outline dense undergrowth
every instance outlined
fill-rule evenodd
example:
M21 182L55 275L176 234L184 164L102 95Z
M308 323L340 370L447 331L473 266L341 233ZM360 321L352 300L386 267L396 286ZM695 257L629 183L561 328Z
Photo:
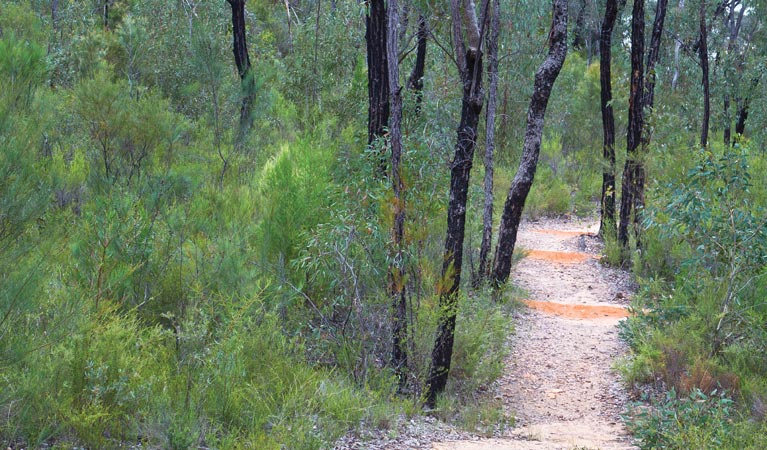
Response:
M353 48L328 37L315 44L313 26L293 30L296 59L310 58L318 46L354 63L348 67L323 57L322 80L299 60L277 58L271 27L257 34L254 44L261 54L254 128L240 151L234 144L239 95L225 33L216 34L214 24L226 24L225 7L199 5L200 21L169 16L163 1L153 11L148 2L117 3L112 10L115 30L99 29L79 3L62 2L61 33L52 33L47 17L37 15L27 1L0 5L0 204L0 441L9 447L114 448L140 444L148 448L280 448L303 449L326 448L341 435L359 426L396 427L402 416L421 414L421 383L428 368L439 309L435 295L441 258L447 156L454 136L452 117L425 107L419 119L409 103L409 128L416 131L406 141L408 291L410 304L407 377L403 391L388 364L391 341L386 273L390 242L391 191L377 173L381 148L364 150L364 59ZM462 296L449 391L435 413L473 429L492 426L500 418L496 410L460 418L459 409L480 407L475 393L500 375L510 328L509 303L498 304L481 288ZM357 10L346 4L322 24L339 35ZM184 42L186 58L177 57L161 44ZM429 80L433 85L452 84L449 72ZM311 96L322 97L322 103L305 103ZM361 34L346 35L358 45Z
M745 141L733 147L691 152L684 158L654 155L655 169L667 177L668 183L657 183L652 191L652 202L646 211L644 240L641 251L635 256L634 270L641 288L633 304L638 314L622 325L622 334L631 347L634 356L621 368L627 382L651 402L649 408L638 404L629 414L629 422L643 448L698 448L723 449L764 448L767 443L767 371L765 322L767 318L767 282L765 270L767 259L767 213L765 201L766 186L763 179L764 157ZM653 386L651 391L641 389L643 385Z

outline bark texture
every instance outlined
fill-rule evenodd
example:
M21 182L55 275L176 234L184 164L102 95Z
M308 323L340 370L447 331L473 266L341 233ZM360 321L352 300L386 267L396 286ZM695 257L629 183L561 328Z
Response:
M529 107L522 159L507 196L499 229L499 238L493 268L493 283L497 288L506 283L510 274L512 254L515 246L517 233L526 198L533 183L540 151L545 113L550 95L555 81L563 65L567 50L567 0L552 0L553 13L551 29L549 36L549 51L547 57L536 71L533 92Z
M251 62L249 57L246 34L245 0L227 0L231 7L232 13L233 39L233 52L236 64L241 81L242 94L239 129L237 141L237 146L241 146L252 125L252 110L255 97L255 80L253 76Z
M369 5L369 12L366 18L366 35L368 78L368 95L369 99L368 118L368 146L378 138L383 136L388 125L390 109L389 98L388 60L387 55L387 11L383 0L370 0ZM385 173L385 161L380 169Z
M390 98L390 109L391 113L389 131L391 154L391 179L394 198L392 239L393 249L393 257L389 267L389 293L392 301L393 319L393 334L392 365L399 376L400 386L404 386L407 364L406 344L407 336L407 316L406 293L403 275L405 273L403 248L405 213L405 204L403 194L403 186L400 170L402 150L401 137L401 126L402 110L401 91L399 83L398 37L399 18L397 0L389 0L388 15L387 47L388 75Z
M457 131L457 142L451 168L451 178L447 217L447 228L439 293L440 297L440 316L436 339L432 352L431 364L427 381L426 402L433 407L437 394L444 391L447 381L452 356L457 310L457 298L461 279L466 210L470 176L475 147L479 119L483 102L481 83L482 66L481 39L474 40L482 34L477 24L473 1L468 0L464 2L465 8L462 15L459 0L451 0L454 43L463 89L463 94L460 124ZM471 46L466 50L461 27L463 16ZM486 0L482 22L486 16L487 6Z
M607 0L605 12L600 34L600 90L601 112L603 127L603 177L601 197L601 209L599 235L603 237L607 236L614 237L616 233L615 208L615 180L616 166L615 143L615 124L612 103L611 68L611 57L612 35L618 12L617 0Z
M484 189L483 230L480 249L479 266L475 286L487 279L488 271L488 260L492 243L493 207L494 154L495 146L495 129L498 77L498 44L500 24L500 0L492 0L493 4L492 9L490 32L487 38L488 60L488 78L489 82L486 117L486 130L484 163L485 173L483 185Z
M627 158L623 172L620 214L620 221L618 231L618 240L623 248L628 248L629 238L629 223L632 219L635 202L635 197L638 192L639 180L645 174L638 153L641 140L643 124L644 76L644 0L634 0L632 15L631 40L631 73L627 139Z

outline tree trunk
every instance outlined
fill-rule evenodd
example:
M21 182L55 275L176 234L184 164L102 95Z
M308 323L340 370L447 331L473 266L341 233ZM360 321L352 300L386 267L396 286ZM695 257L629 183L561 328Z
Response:
M405 285L403 276L405 272L403 247L405 212L405 202L402 194L403 186L400 171L400 166L402 150L401 141L401 123L402 111L401 90L399 84L398 36L399 19L397 0L389 0L388 10L387 53L391 116L390 119L389 134L391 150L391 179L394 198L394 211L392 235L393 257L389 267L389 292L393 307L393 336L392 365L399 377L400 387L406 383L405 372L407 365L406 343L407 335L407 314Z
M573 32L573 38L572 47L574 51L581 50L586 46L585 33L586 35L585 25L584 27L587 4L587 0L581 0L577 15L576 20L575 26Z
M427 47L428 31L426 19L424 15L420 13L418 20L417 42L416 57L416 61L408 81L408 89L414 93L416 97L416 113L420 113L420 109L423 97L423 79L425 72L425 60Z
M680 72L680 68L679 59L682 46L682 41L678 38L675 44L674 61L674 72L672 77L671 86L672 90L676 90ZM680 11L683 10L685 5L684 0L679 0L679 5L678 7Z
M437 336L432 352L431 365L426 385L426 401L429 406L434 406L437 394L444 391L449 373L453 347L457 308L457 301L461 276L467 199L479 119L483 102L481 83L482 78L481 39L473 1L466 1L464 14L467 19L465 22L470 43L468 52L465 45L461 28L462 16L458 0L451 0L454 44L463 88L462 106L460 124L457 131L457 142L451 168L450 193L447 214L447 228L441 280L439 290L439 307L440 315ZM487 1L482 18L483 25L487 12Z
M637 151L640 145L643 125L644 73L644 0L634 0L632 15L631 48L631 72L627 140L627 158L623 173L619 228L618 229L618 241L624 249L628 249L629 237L629 232L628 228L635 202L635 198L638 188L636 180L637 175L641 172L638 168L642 164Z
M487 102L485 147L484 168L485 166L484 189L483 232L480 250L479 265L475 286L487 279L488 271L487 262L492 243L493 207L494 158L495 136L495 125L497 97L498 73L498 43L500 23L500 0L493 0L491 29L487 39L488 55L488 69L489 89Z
M603 178L601 198L601 214L599 236L614 238L616 233L615 223L615 178L616 166L615 143L615 126L612 102L611 75L611 42L613 30L618 14L617 0L607 0L605 13L602 25L600 39L600 62L601 110L603 126Z
M706 6L706 0L701 0L699 13L700 27L700 41L699 52L702 74L702 80L704 99L703 115L702 119L701 130L700 146L706 148L708 141L708 137L710 114L710 96L709 73L709 62L707 46Z
M247 46L246 31L245 0L227 0L231 7L232 13L233 39L233 52L236 64L241 81L242 93L238 134L236 144L237 149L243 145L246 137L252 125L252 110L255 97L255 79L253 75Z
M749 106L750 100L747 98L740 100L736 116L736 124L735 129L736 137L742 137L744 133L745 129L745 125L748 115Z
M369 99L368 118L368 145L372 144L377 138L384 136L385 130L388 125L390 109L389 100L389 90L387 48L387 13L384 0L370 0L369 5L369 13L366 18L366 34L368 77L368 95ZM386 163L382 156L380 168L382 176L386 171Z
M526 198L534 180L540 149L546 108L555 81L565 60L567 49L567 0L552 0L553 15L551 29L549 36L549 49L548 56L536 71L533 94L529 106L523 152L520 164L507 196L499 230L499 240L496 250L493 271L493 283L498 288L506 283L510 275L511 261L518 229Z

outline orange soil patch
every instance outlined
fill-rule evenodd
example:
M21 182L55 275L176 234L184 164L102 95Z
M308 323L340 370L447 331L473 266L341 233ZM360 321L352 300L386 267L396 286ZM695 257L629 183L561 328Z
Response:
M591 259L597 258L597 256L586 253L576 252L562 252L538 250L532 250L527 253L527 257L535 259L543 260L561 263L579 263Z
M541 229L537 230L531 230L537 233L548 234L556 236L571 237L579 236L583 235L588 236L594 236L595 234L590 232L578 231L552 230L554 229Z
M569 304L550 302L527 300L522 300L526 305L533 309L544 312L548 314L570 318L579 319L619 318L624 318L630 316L626 308L615 306L589 305Z

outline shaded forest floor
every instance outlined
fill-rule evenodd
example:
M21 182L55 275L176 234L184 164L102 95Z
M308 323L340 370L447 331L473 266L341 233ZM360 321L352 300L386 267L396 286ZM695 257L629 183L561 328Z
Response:
M617 324L624 317L631 293L631 283L627 272L606 267L598 262L603 247L595 235L598 225L592 222L546 219L536 222L525 222L520 229L517 246L527 254L513 270L514 283L525 292L527 307L515 315L516 332L510 339L511 351L502 377L490 392L488 401L500 402L505 413L514 419L514 426L501 431L492 439L472 436L429 418L412 420L395 433L374 437L366 442L346 442L337 448L467 450L489 450L598 448L603 449L633 448L620 416L625 409L627 395L612 368L614 361L627 350L619 339Z

